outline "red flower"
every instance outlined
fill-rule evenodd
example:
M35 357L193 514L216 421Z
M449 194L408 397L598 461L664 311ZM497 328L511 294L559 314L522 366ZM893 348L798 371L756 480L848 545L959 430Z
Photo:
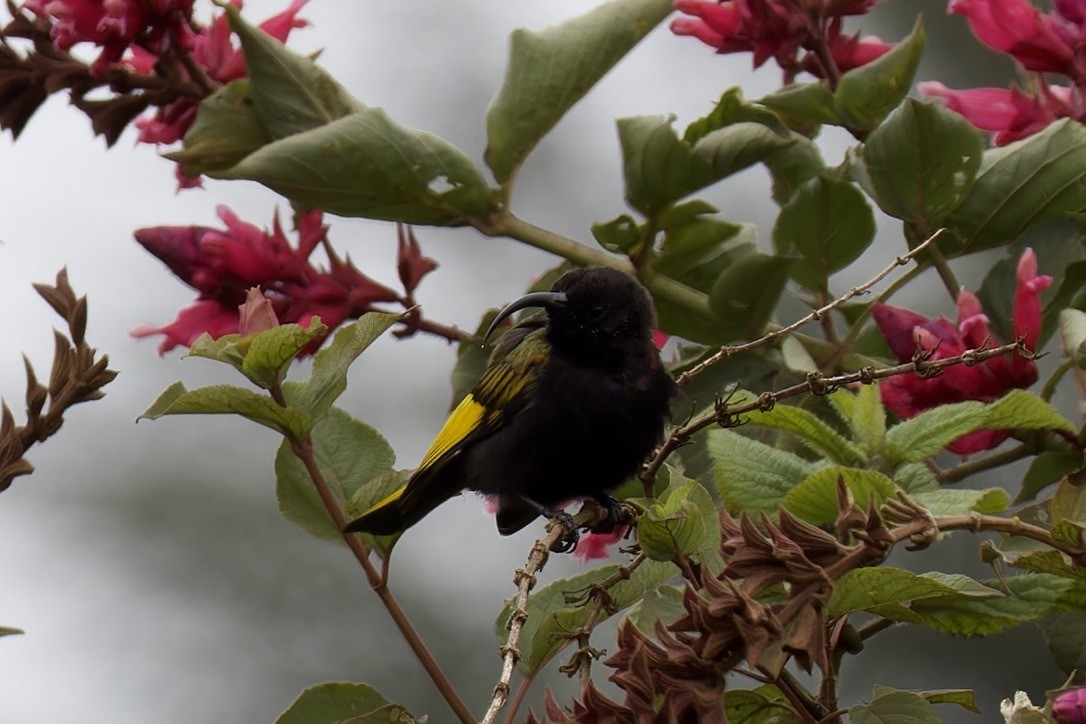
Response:
M1080 687L1075 689L1064 691L1057 696L1052 708L1052 716L1058 724L1086 724L1086 687Z
M1051 13L1044 13L1026 0L951 0L948 12L965 15L975 35L988 46L1012 56L1024 69L1038 74L1028 85L1028 90L987 88L953 91L938 83L922 83L919 88L923 94L940 99L980 129L994 132L993 142L998 146L1037 133L1057 119L1067 117L1086 122L1086 56L1079 50L1086 45L1086 4L1081 0L1055 0ZM1051 85L1040 73L1055 73L1065 76L1065 83Z
M910 375L901 375L887 379L879 385L884 401L898 417L909 418L936 406L968 400L993 401L1012 389L1029 387L1037 378L1037 369L1032 361L1016 355L1012 357L997 357L975 366L958 365L946 369L938 376L926 379ZM909 310L878 303L873 306L872 315L896 358L902 362L910 362L918 349L932 352L932 359L952 357L972 348L978 348L993 338L988 326L989 321L975 295L964 289L957 296L958 316L956 325L943 318L932 320ZM1051 285L1051 277L1037 274L1036 258L1031 248L1027 249L1020 259L1017 270L1017 287L1013 317L1015 335L1022 337L1027 348L1035 350L1041 326L1041 307L1039 295ZM964 455L992 448L1008 437L1010 432L1000 430L981 430L959 438L948 446L948 450Z
M670 28L675 34L692 36L717 49L717 53L752 52L754 67L759 67L770 58L775 58L779 66L791 76L803 69L819 77L827 75L821 63L811 49L816 42L826 44L839 70L844 71L863 65L880 56L893 47L874 37L863 38L841 34L841 16L865 13L877 0L806 0L799 2L780 0L733 0L726 2L714 2L710 0L676 0L675 8L691 17L680 17L671 22ZM806 51L801 58L800 50Z
M629 527L625 525L617 525L610 533L588 533L580 537L577 547L574 551L574 556L586 563L591 560L607 558L611 555L608 547L623 540L627 535Z
M1040 85L1037 96L1028 95L1018 89L981 88L955 91L938 82L922 82L918 87L921 94L941 100L947 107L963 116L976 127L982 130L996 132L993 139L996 145L1004 145L1042 130L1059 117L1075 116L1070 89L1064 87Z
M1067 73L1073 69L1074 42L1069 42L1075 34L1059 14L1044 14L1026 0L951 0L947 11L951 13L965 15L974 34L988 46L1011 55L1027 70L1042 72Z
M339 260L328 248L329 270L317 269L308 258L326 236L320 210L298 215L298 245L292 247L276 217L271 233L243 221L227 208L220 205L218 212L226 228L190 227L159 227L137 230L135 239L170 268L183 282L200 292L194 305L182 311L173 323L160 327L142 326L132 333L140 337L163 333L166 337L159 349L162 354L180 345L189 346L203 331L217 337L238 331L238 308L245 303L251 287L262 288L276 320L306 324L316 314L331 330L348 319L358 317L377 302L398 302L402 299L392 290L365 275L346 260Z
M423 255L420 247L412 229L401 224L397 224L398 256L398 271L401 282L407 295L411 296L424 276L437 268L438 264L432 259Z
M228 19L224 11L207 26L191 35L191 58L213 81L224 84L247 75L243 51L234 45ZM181 140L194 121L199 104L197 100L186 97L137 120L136 125L140 132L138 140L145 143L170 144ZM307 21L296 16L308 0L293 0L287 9L260 24L260 28L280 42L285 42L291 30L309 25ZM144 73L154 65L154 58L135 49L125 64ZM191 177L179 177L179 187L184 188L201 185ZM242 7L242 0L231 0L236 7Z

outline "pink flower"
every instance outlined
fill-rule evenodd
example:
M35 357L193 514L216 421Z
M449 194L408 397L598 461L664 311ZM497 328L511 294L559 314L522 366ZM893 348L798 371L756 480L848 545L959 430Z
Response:
M625 538L630 526L618 525L610 533L587 533L581 537L573 554L586 564L589 560L608 558L610 554L609 546L616 544Z
M227 16L224 11L207 26L189 34L192 60L214 81L224 84L247 75L244 55L240 47L235 46ZM199 103L197 99L184 97L137 120L136 125L140 132L138 139L142 143L171 144L182 139L195 119ZM260 24L260 28L280 42L285 42L292 29L307 26L309 22L296 16L309 0L293 0L288 8ZM155 58L136 46L126 60L126 66L146 73L154 67ZM200 185L197 177L179 177L179 188L187 188ZM236 7L241 8L242 0L231 0Z
M1074 57L1074 43L1068 42L1072 35L1064 25L1064 19L1058 15L1044 14L1026 0L951 0L947 12L965 15L974 34L988 46L1011 55L1027 70L1042 72L1067 73L1071 70Z
M754 67L758 67L773 57L789 77L803 69L819 77L827 75L819 59L812 51L815 42L826 43L840 71L848 70L870 62L894 47L873 37L846 36L841 34L841 16L865 13L877 0L805 0L801 2L786 0L734 0L723 2L708 0L675 0L676 9L690 17L679 17L672 21L670 28L674 34L692 36L717 49L717 53L752 52Z
M973 366L959 365L948 368L939 375L926 379L911 375L901 375L887 379L879 385L885 404L899 417L908 418L940 405L968 400L993 401L1012 389L1029 387L1037 378L1037 369L1032 361L1016 355L1012 357L997 357ZM873 305L872 315L895 357L902 362L911 361L918 350L932 352L931 360L953 357L969 349L977 348L994 338L989 329L989 322L976 295L963 289L957 298L958 316L956 325L942 318L932 320L909 310L880 303ZM1052 283L1051 277L1037 274L1037 261L1032 249L1027 249L1020 259L1017 269L1017 287L1013 314L1014 334L1022 338L1027 349L1035 350L1041 326L1040 294ZM948 450L964 455L992 448L1008 437L1010 432L1000 430L982 430L960 437L948 446Z
M248 335L272 329L280 325L271 302L261 292L259 287L253 287L248 292L245 302L238 307L239 317L238 332L242 335Z
M217 211L226 228L190 227L155 227L136 231L137 241L167 265L176 276L199 293L194 305L182 311L173 323L160 327L142 326L133 332L138 337L160 334L167 336L159 349L163 353L180 345L188 346L204 331L216 337L239 331L238 308L246 305L253 287L262 288L274 319L306 325L315 314L331 329L369 310L374 303L402 301L394 291L363 274L347 260L339 260L328 248L329 269L319 269L308 258L324 239L328 228L322 224L322 212L312 211L298 215L298 246L290 244L276 216L271 233L242 220L223 205Z
M407 295L411 296L424 276L437 268L438 264L432 259L423 255L412 228L397 223L398 257L397 266L400 280Z
M1070 89L1057 86L1046 86L1039 97L1028 95L1017 89L982 88L955 91L938 82L922 82L918 87L922 95L939 99L951 109L958 113L979 129L995 132L994 141L997 145L1004 145L1042 130L1059 117L1075 116Z
M1052 707L1052 716L1058 724L1086 724L1086 686L1061 692L1056 698Z

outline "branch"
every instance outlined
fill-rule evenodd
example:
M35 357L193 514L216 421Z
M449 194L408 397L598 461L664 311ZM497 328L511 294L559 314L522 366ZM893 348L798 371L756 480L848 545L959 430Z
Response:
M552 521L548 524L546 537L535 542L529 553L526 566L516 571L514 582L517 586L517 593L507 624L509 635L500 649L502 657L502 668L488 708L479 724L493 724L508 698L514 668L521 655L518 648L523 627L528 617L527 604L529 594L536 582L536 575L542 570L549 558L550 551L562 541L567 532L560 522ZM604 513L596 506L584 506L573 519L576 528L602 523Z
M694 433L716 424L726 428L741 425L740 416L753 411L769 412L780 400L806 393L817 395L828 394L844 386L857 383L867 384L898 375L911 373L921 377L933 377L945 368L961 364L971 366L995 357L1013 353L1032 360L1036 355L1026 347L1023 338L1014 342L995 347L970 349L956 356L933 360L929 358L936 350L920 350L911 362L884 368L865 367L860 370L829 377L816 373L808 373L807 381L773 392L765 392L751 401L729 406L726 399L718 401L713 410L673 430L668 438L644 467L639 476L646 485L650 484L668 456L688 441Z
M55 286L34 284L35 291L66 321L69 337L54 329L55 352L47 386L40 383L29 360L24 357L27 381L25 394L27 417L25 424L16 426L11 410L4 401L0 406L0 492L7 489L16 477L33 473L33 465L23 457L29 448L50 438L61 428L66 410L77 404L103 398L102 389L117 376L118 372L108 369L108 356L99 354L85 340L87 313L86 296L77 298L68 281L66 268L57 273Z
M359 534L343 534L344 541L361 565L371 588L376 593L436 688L446 701L460 722L467 724L474 722L474 718L461 698L438 664L387 585L386 577L370 561L369 550ZM325 507L337 528L341 530L346 526L347 520L334 494L328 485L314 456L311 439L308 435L304 438L287 437L292 451L303 463ZM273 397L281 406L287 406L281 390L276 384L271 391Z
M896 268L907 264L928 247L946 230L940 229L905 255L898 257L875 276L788 326L771 332L758 339L741 345L725 346L713 355L679 376L676 381L681 385L703 372L709 367L735 354L766 346L812 322L821 320L833 310L859 295L866 293L870 288L890 274Z
M1055 538L1049 530L1023 521L1016 516L1008 518L977 513L953 516L935 516L902 493L895 498L886 500L881 510L888 521L902 523L890 531L895 543L908 540L910 551L927 547L939 533L954 530L966 530L976 533L990 531L1028 538L1042 543L1069 556L1076 565L1086 566L1086 549Z
M495 219L473 220L474 227L487 236L505 236L564 258L579 266L600 266L609 267L639 277L653 295L671 302L703 318L712 318L707 295L666 276L652 273L649 269L638 269L628 260L607 253L529 223L510 213L504 213Z

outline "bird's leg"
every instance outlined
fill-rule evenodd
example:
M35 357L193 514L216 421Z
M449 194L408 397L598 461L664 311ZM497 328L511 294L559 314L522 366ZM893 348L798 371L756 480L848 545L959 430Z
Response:
M605 511L607 515L606 519L592 528L592 532L603 533L612 533L620 520L620 503L613 497L605 493L599 493L593 497Z
M555 552L564 553L571 552L575 550L579 541L579 535L572 516L565 511L545 506L530 498L522 495L520 497L526 504L548 520L556 521L564 527L565 533L555 548Z

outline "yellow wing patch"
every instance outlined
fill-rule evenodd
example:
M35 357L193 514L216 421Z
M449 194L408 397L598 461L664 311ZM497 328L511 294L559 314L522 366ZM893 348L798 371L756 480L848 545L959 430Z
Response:
M472 432L480 426L487 414L487 408L475 401L473 394L468 394L450 415L439 432L420 464L419 470L429 467L451 450L457 446Z
M408 486L405 484L396 489L395 491L380 501L372 505L369 509L365 511L365 515L367 515L390 504L395 503L402 496Z

